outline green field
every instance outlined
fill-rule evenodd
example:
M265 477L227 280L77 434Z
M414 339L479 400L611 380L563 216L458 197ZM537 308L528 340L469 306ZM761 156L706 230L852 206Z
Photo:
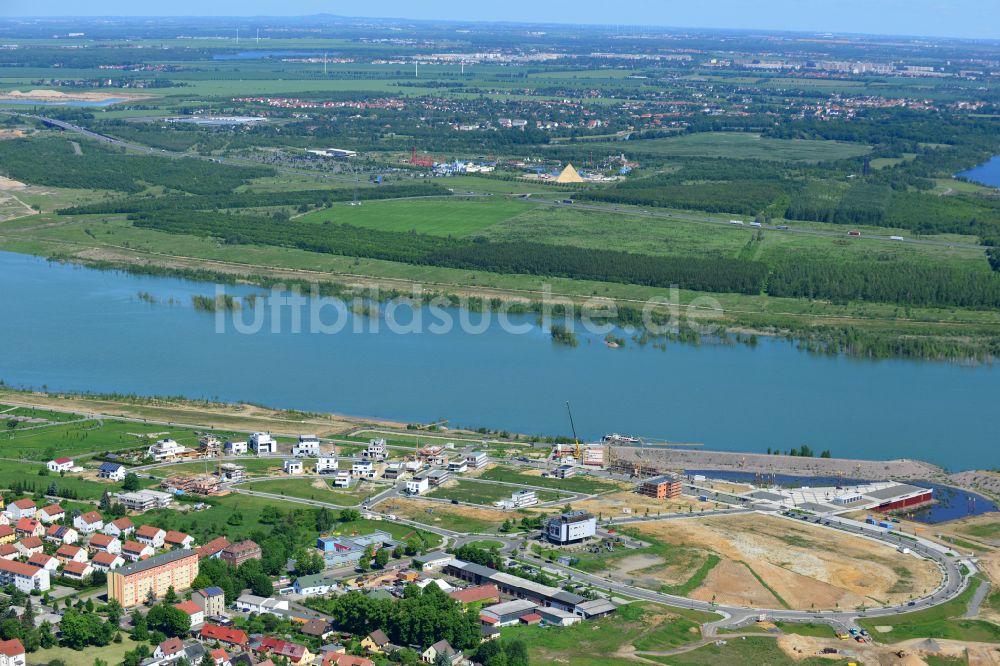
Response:
M720 157L738 159L757 159L783 161L816 162L856 157L870 152L870 147L862 145L837 141L790 139L773 139L750 133L729 133L707 132L668 138L640 139L627 142L597 143L587 144L597 150L608 150L613 152L625 148L631 153L655 155L661 157Z
M512 493L516 491L516 487L495 484L479 483L475 481L463 479L451 482L447 487L437 488L428 494L432 497L489 506L498 501L510 498ZM559 499L568 496L562 493L551 491L537 491L536 495L540 503Z
M576 624L569 627L510 627L502 630L502 636L523 640L528 646L532 662L544 664L561 663L577 666L623 666L636 662L614 655L621 646L632 644L637 650L659 651L671 649L697 640L702 636L698 628L700 623L718 619L716 615L649 604L620 607L617 613L604 618ZM665 613L668 618L659 621Z
M590 476L582 475L574 476L567 479L547 478L537 475L525 474L509 467L497 466L482 473L478 478L515 484L533 486L587 494L593 494L621 489L619 485L611 482L599 480Z
M63 476L51 473L41 464L5 462L0 466L0 488L11 488L14 483L19 482L33 487L35 493L47 493L50 485L54 483L58 489L74 491L80 500L99 500L105 490L114 490L120 486L80 478L71 474Z
M425 234L461 237L470 236L496 223L529 211L530 207L509 200L488 198L481 199L455 200L445 198L429 200L367 201L360 206L341 205L331 209L316 211L297 218L299 222L316 223L331 222L388 231L403 232L414 231Z
M369 483L361 480L353 488L345 490L333 488L330 484L330 480L321 478L290 478L251 482L240 485L241 489L263 492L296 498L325 502L346 507L358 505L368 497L384 489L384 486ZM323 483L324 488L317 488L315 484Z
M136 648L139 644L128 637L127 633L123 633L121 643L112 643L104 647L88 647L80 650L63 647L54 647L46 649L40 649L27 655L27 664L47 664L54 660L60 660L68 666L91 666L99 659L108 664L120 664L125 653Z
M958 597L949 602L929 609L893 616L859 620L859 624L865 628L877 640L884 643L892 643L914 638L934 638L967 641L1000 642L1000 626L987 621L961 618L975 590L984 582L979 578L974 578L967 589ZM892 626L892 632L877 631L876 626Z

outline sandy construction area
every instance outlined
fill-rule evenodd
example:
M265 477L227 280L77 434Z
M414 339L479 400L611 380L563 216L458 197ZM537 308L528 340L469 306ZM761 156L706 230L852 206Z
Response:
M629 515L622 509L631 509L631 515L645 515L647 508L650 514L686 512L692 506L696 512L700 507L710 508L715 506L711 503L700 502L695 498L684 496L666 500L660 500L642 495L629 491L611 493L594 498L572 503L573 508L588 511L595 515L600 515L604 518L614 518Z
M637 529L669 544L717 553L723 559L691 595L700 599L716 598L719 602L781 608L781 601L768 591L769 587L792 608L803 609L852 608L864 603L869 605L904 602L936 587L940 578L934 563L899 553L890 547L823 528L758 514L742 514L634 524ZM766 596L771 603L761 603Z
M0 190L15 190L27 188L26 184L6 177L0 176Z
M113 99L124 99L128 100L145 99L147 95L128 94L116 91L112 93L82 92L66 93L61 91L36 89L26 92L15 90L5 93L0 93L0 99L9 100L24 100L44 102L101 102Z
M505 519L519 519L519 515L486 508L480 508L461 505L451 505L438 502L423 501L418 499L393 498L384 501L377 505L378 510L388 512L421 522L431 524L441 523L443 527L447 528L448 518L453 517L483 521L500 525ZM427 513L427 509L432 509L433 513Z

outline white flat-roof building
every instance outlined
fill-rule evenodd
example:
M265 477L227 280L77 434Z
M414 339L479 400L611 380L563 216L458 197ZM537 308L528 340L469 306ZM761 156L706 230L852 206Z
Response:
M286 474L295 475L300 475L304 473L304 465L302 461L297 459L289 459L284 461L283 468Z
M320 440L314 435L300 435L297 442L292 449L292 455L299 457L317 457L321 454L320 447Z
M339 470L337 457L333 455L320 455L317 459L315 470L317 474L331 474Z
M385 438L376 438L370 440L368 446L362 454L366 458L372 460L384 460L388 457L387 444Z
M351 474L356 477L361 478L373 479L376 478L376 472L374 464L371 460L364 460L362 461L357 461L352 464Z
M461 459L449 462L447 469L449 473L463 473L468 471L468 463L464 460Z
M354 480L354 478L351 472L347 470L338 470L335 474L332 483L333 487L346 488L350 487Z
M250 447L258 455L273 454L277 452L277 442L271 437L270 433L264 432L257 432L252 434L249 440Z
M188 452L189 449L180 445L175 441L171 439L162 439L150 446L147 452L149 457L157 461L168 460L179 456Z
M406 480L406 493L412 495L420 495L426 493L429 488L429 483L427 477L417 477Z
M116 495L116 499L126 508L132 510L142 512L155 508L168 508L173 501L173 495L164 492L152 490L138 490L140 491L119 493Z
M245 441L230 441L232 440L224 442L224 452L228 455L243 455L248 453L248 443Z
M465 459L468 466L474 469L480 469L484 467L488 464L488 455L484 452L475 451L467 454Z
M596 532L596 518L585 511L573 511L547 519L546 534L550 542L562 545L573 543L595 536Z

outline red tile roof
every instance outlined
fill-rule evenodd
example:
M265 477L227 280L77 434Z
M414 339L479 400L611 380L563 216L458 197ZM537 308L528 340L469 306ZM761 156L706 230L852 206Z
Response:
M13 640L0 641L0 653L9 657L19 656L20 654L22 657L25 653L25 648L19 639L11 639Z
M0 538L8 537L14 534L15 529L7 525L0 525Z
M61 546L57 549L56 554L57 557L61 557L72 558L76 556L82 549L74 545L68 544Z
M223 627L211 624L206 624L201 628L200 635L202 639L211 640L216 640L233 645L245 646L248 641L246 633L241 630Z
M146 544L143 544L139 542L131 540L127 540L122 547L123 552L132 552L137 554L150 547Z
M492 625L500 621L496 618L487 616L480 614L479 618L481 622Z
M65 510L57 504L53 504L42 508L39 511L49 516L64 514Z
M91 567L89 562L81 562L71 561L66 563L63 570L66 573L74 574L83 577Z
M9 555L15 555L21 553L16 547L11 544L2 544L0 547L0 558L4 558Z
M94 534L89 541L89 545L94 548L106 548L117 539L115 537L103 534Z
M449 595L452 599L464 604L499 598L499 590L495 584L488 584L450 592Z
M186 600L176 604L173 606L184 612L189 615L193 615L202 612L202 609L197 604L190 600Z
M534 613L530 613L519 618L520 621L526 624L534 624L540 622L542 619L541 615Z
M29 536L22 539L18 542L22 545L22 547L31 549L38 548L42 548L43 544L40 538L35 536Z
M103 522L103 516L99 513L95 511L83 513L80 517L86 524L91 524L99 522Z
M141 525L136 532L136 536L150 539L155 538L159 534L165 531L157 527L149 525Z
M24 532L33 532L39 524L39 521L32 518L20 518L16 524L15 529Z
M59 457L61 458L57 458L53 461L58 464L62 464L71 463L73 459L66 457Z
M189 535L179 531L171 530L167 532L165 538L165 542L178 545L182 545L185 540L189 538Z
M279 656L287 657L291 661L296 663L301 660L306 651L306 647L291 642L271 637L263 637L260 644L262 649Z
M39 567L44 567L54 558L50 556L43 553L34 553L27 561L28 564Z
M15 561L0 559L0 570L8 571L17 575L20 575L28 577L34 577L39 572L38 568L24 563Z
M172 656L184 648L183 643L179 637L173 637L161 642L158 647L164 656Z
M134 528L134 523L128 517L123 517L110 522L111 524L116 526L119 530L123 530L131 528Z
M374 666L374 662L367 658L344 654L327 653L322 661L323 666Z
M218 554L230 544L229 540L225 537L217 537L196 550L199 558L206 558Z
M15 506L21 509L27 509L37 507L33 500L25 498L17 501L13 502L13 506Z
M91 561L94 563L109 567L121 556L106 551L102 551L95 554Z

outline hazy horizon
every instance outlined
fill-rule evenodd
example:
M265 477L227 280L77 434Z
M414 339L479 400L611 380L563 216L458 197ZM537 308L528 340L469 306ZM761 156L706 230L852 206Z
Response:
M565 24L620 25L686 29L731 29L973 39L1000 39L1000 3L984 3L979 0L851 0L821 5L793 0L766 0L750 5L742 0L716 0L711 13L687 4L661 1L625 14L612 5L595 0L555 1L544 4L515 0L502 5L478 6L456 0L437 0L421 7L417 16L412 3L401 0L384 0L376 5L366 5L361 13L354 6L317 0L287 0L278 7L265 0L216 0L210 3L181 0L153 7L124 0L99 0L87 4L85 13L77 0L53 0L40 6L18 0L0 7L0 18L180 17L229 18L306 17L318 14L330 14L352 18Z

